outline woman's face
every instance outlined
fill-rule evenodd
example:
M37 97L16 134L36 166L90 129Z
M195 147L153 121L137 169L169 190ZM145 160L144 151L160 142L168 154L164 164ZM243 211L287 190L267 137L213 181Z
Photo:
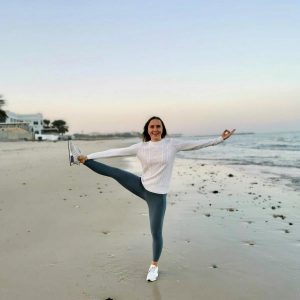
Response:
M152 142L156 142L161 140L162 138L163 127L161 121L157 119L152 119L154 120L151 120L148 126L148 133L150 137Z

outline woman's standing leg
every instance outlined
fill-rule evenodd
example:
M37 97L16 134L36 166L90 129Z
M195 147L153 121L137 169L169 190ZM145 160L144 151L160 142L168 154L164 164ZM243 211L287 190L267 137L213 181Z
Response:
M152 243L153 251L153 264L157 265L159 259L162 251L163 245L163 226L164 218L166 207L166 194L157 194L146 191L146 201L148 205L149 209L149 215L151 232L153 240L153 245Z

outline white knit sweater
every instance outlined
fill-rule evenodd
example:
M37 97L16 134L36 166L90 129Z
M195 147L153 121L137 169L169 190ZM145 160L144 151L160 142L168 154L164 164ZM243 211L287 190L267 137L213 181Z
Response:
M165 138L156 142L148 141L150 142L141 142L125 148L112 149L87 155L87 159L95 159L112 157L131 156L137 156L141 163L142 167L142 175L141 177L142 183L146 190L159 194L164 194L168 193L170 184L173 166L176 153L182 151L195 150L210 146L214 146L222 142L224 138L220 137L213 140L205 141L183 141Z

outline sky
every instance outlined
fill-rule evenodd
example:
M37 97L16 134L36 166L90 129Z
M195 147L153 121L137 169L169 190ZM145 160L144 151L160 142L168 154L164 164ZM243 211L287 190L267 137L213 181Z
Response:
M1 1L0 20L0 35L1 39L0 54L0 92L8 102L3 109L22 114L42 113L44 118L52 120L63 119L69 126L70 133L75 133L140 131L149 117L156 115L163 119L169 132L189 135L221 133L225 128L236 128L238 132L260 132L300 130L300 1L279 0L230 0L226 1L178 0L150 1L142 0L12 0Z

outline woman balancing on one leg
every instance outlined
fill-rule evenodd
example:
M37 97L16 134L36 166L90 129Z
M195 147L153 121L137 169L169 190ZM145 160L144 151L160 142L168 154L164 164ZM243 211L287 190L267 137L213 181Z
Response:
M216 145L222 142L233 134L235 130L225 130L220 137L209 141L183 141L166 138L167 132L163 121L158 117L154 116L147 121L144 127L143 136L144 141L125 148L112 149L87 155L82 155L79 149L71 142L69 144L70 162L77 164L81 163L99 174L113 178L130 191L146 201L149 209L150 225L153 242L153 259L148 272L147 277L147 281L155 281L158 276L158 262L162 251L163 243L162 233L164 216L166 207L166 198L169 188L172 170L176 153L180 151L193 150ZM139 177L126 171L103 164L94 160L96 159L121 156L137 156L141 163L142 167L142 175Z

